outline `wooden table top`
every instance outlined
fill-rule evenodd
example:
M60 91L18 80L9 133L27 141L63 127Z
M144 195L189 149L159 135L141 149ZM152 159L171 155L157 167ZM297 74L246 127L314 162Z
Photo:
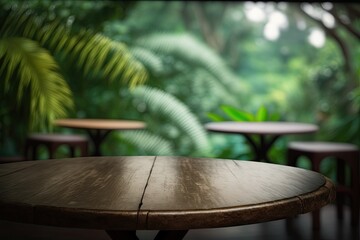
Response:
M0 219L36 224L57 226L102 229L134 230L146 229L171 230L234 226L280 219L315 210L334 200L335 194L334 185L321 174L303 169L259 162L217 159L178 157L132 156L128 157L92 157L32 161L0 164Z
M213 122L205 124L206 129L214 132L229 133L252 134L265 135L278 135L295 134L299 134L312 133L318 131L318 127L314 124L291 122L242 122L227 121L223 122Z
M106 119L59 119L54 121L54 124L58 126L73 128L86 129L90 129L111 130L130 130L141 129L145 128L145 123L140 121L128 120Z

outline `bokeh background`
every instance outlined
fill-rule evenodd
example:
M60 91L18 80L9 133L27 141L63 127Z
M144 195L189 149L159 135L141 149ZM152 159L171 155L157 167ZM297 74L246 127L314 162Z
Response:
M53 127L52 120L65 117L87 118L131 119L145 121L149 128L139 131L114 132L109 135L102 147L104 155L178 155L240 159L251 159L251 150L242 136L209 133L203 128L204 123L220 120L289 121L316 123L321 129L314 135L284 137L277 141L269 156L275 163L284 163L287 142L296 139L348 142L360 146L360 56L360 6L356 3L313 3L218 1L199 2L177 1L28 1L0 0L1 31L0 37L0 156L13 156L21 154L26 135L33 132L77 132L73 130ZM329 163L323 167L326 174L332 174L334 167ZM307 160L302 160L300 166L307 167ZM66 150L58 152L60 158Z

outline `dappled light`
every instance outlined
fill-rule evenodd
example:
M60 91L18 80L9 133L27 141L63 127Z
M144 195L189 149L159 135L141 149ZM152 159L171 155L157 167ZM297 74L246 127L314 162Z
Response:
M325 36L322 30L315 28L313 29L312 29L310 34L308 38L309 43L310 43L314 46L318 48L323 47L325 43Z

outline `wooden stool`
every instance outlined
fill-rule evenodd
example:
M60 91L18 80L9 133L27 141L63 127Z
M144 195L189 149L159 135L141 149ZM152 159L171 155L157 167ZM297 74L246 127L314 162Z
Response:
M336 179L337 183L336 189L337 195L336 199L337 215L339 219L343 219L343 214L344 194L348 194L351 201L351 222L352 226L358 226L359 222L359 203L360 199L359 177L359 149L356 145L343 143L321 142L291 142L288 147L288 154L287 158L289 166L296 166L297 160L300 156L306 156L311 162L312 170L315 171L320 172L320 165L322 160L328 157L332 157L336 158L337 165L336 172ZM313 229L316 231L320 229L320 211L316 211L312 213L313 223ZM350 186L346 185L345 180L345 163L350 167L351 181Z
M54 134L46 133L44 134L33 134L27 137L25 147L25 159L30 160L35 160L37 157L37 150L39 145L44 145L47 147L49 155L49 159L53 159L55 155L57 148L61 145L67 145L70 150L71 157L75 157L75 149L78 147L80 150L82 156L88 156L88 138L78 135Z

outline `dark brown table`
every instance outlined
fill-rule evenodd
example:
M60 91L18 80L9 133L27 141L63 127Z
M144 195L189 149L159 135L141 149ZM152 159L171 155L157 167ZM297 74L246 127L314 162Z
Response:
M140 121L127 120L105 119L59 119L55 120L54 124L58 126L86 130L94 146L94 151L93 156L102 156L101 149L101 145L104 140L109 133L114 130L136 130L145 128L145 123Z
M90 157L8 163L0 165L0 219L25 223L75 228L104 229L114 239L137 239L135 230L160 230L155 239L182 239L189 229L212 228L250 224L286 218L318 209L332 201L335 196L335 189L331 181L319 173L294 167L259 162L235 160L177 157L134 156L130 157Z
M313 133L317 131L318 127L314 124L291 122L237 122L230 121L226 122L216 122L206 123L205 128L209 131L214 132L234 134L240 134L244 136L252 148L255 156L254 160L259 161L263 160L267 162L271 162L268 156L269 151L277 139L281 136L293 134L302 134ZM254 137L258 136L260 140L258 143Z

